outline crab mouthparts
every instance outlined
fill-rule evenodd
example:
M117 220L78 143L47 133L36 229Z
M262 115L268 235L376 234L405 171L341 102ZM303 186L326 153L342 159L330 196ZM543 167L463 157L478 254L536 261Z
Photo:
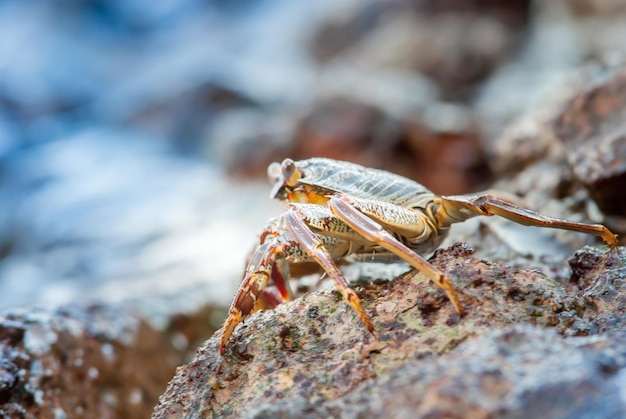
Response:
M325 206L329 199L329 195L323 192L318 189L314 188L309 185L304 185L300 187L289 192L288 198L290 202L307 203L316 204Z

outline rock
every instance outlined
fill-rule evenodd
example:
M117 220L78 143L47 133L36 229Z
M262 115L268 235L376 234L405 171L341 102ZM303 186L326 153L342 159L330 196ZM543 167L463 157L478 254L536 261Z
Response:
M370 417L389 417L510 418L529 417L608 418L623 417L626 413L626 404L621 397L623 381L618 371L623 375L626 351L626 334L610 337L564 339L552 331L529 326L518 325L501 330L489 331L483 336L460 345L456 351L431 360L425 359L410 359L402 367L381 375L363 384L344 396L320 405L303 398L280 400L273 404L263 404L245 417L268 418L302 416L308 418L343 417L347 418Z
M518 269L474 258L470 249L459 244L437 252L430 262L449 274L468 313L460 319L442 292L419 275L408 274L390 282L366 285L358 290L365 308L376 326L375 336L370 335L334 289L313 293L271 311L258 312L237 328L224 357L220 359L215 335L202 346L191 363L179 369L155 409L153 418L230 416L247 417L292 417L298 415L309 417L352 417L371 412L391 412L394 417L410 411L455 418L468 411L480 418L506 413L505 417L529 417L549 407L553 413L587 412L602 406L599 417L623 414L625 407L619 396L619 373L624 365L624 331L617 326L610 330L622 334L602 336L587 340L563 338L571 336L585 336L609 329L602 326L624 315L623 307L626 255L625 250L597 252L587 248L580 251L573 262L579 282L587 284L578 295L536 271ZM613 266L615 273L610 275L615 294L603 304L592 304L599 296L592 292L607 277L576 262L595 257L599 262ZM537 329L527 327L508 329L513 324L535 325ZM603 361L613 370L607 375Z
M596 69L585 81L584 88L579 91L566 103L561 112L553 122L555 133L565 145L567 152L567 159L575 176L588 190L600 209L607 215L616 217L621 222L622 228L626 228L626 198L622 191L626 188L626 128L623 123L626 117L626 110L624 106L626 99L626 63L616 67L612 66Z
M440 89L443 98L453 101L467 100L478 86L500 65L504 62L511 51L516 49L529 20L531 1L521 0L505 4L471 3L457 1L427 2L399 1L392 4L358 4L353 7L345 7L330 15L317 29L312 41L311 55L323 64L335 60L356 64L359 68L376 69L402 68L423 74L434 81Z
M552 116L548 113L539 111L533 114L525 115L507 126L500 137L493 143L493 157L491 164L496 175L500 177L507 176L514 176L535 165L551 160L551 164L557 164L565 160L560 142L555 137L548 122Z
M568 218L584 215L583 219L603 223L620 236L626 231L626 198L622 192L626 186L626 129L623 125L626 115L623 104L626 100L626 60L622 57L618 62L596 63L588 68L576 78L577 83L563 88L561 94L532 113L521 118L507 128L501 138L494 145L494 157L492 166L498 181L495 188L509 191L523 197L526 206L555 217ZM559 211L546 210L548 206L560 206Z
M63 418L82 417L105 418L146 418L168 379L181 359L165 336L128 311L108 306L94 306L83 308L75 307L54 310L28 309L7 311L0 315L0 418Z
M604 253L596 249L587 247L575 253L569 263L572 270L572 283L576 284L579 289L579 298L586 302L595 313L596 328L601 332L614 331L623 331L626 327L626 284L624 280L626 276L626 268L618 253Z

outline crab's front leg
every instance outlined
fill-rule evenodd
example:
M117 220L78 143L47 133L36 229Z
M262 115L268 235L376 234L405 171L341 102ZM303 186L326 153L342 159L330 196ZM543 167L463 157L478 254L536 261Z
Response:
M334 257L327 248L328 246L323 243L322 239L328 239L348 244L344 253L349 253L351 244L346 241L327 236L319 236L313 233L311 229L304 220L307 218L302 209L308 207L304 205L296 205L292 204L289 209L285 214L286 225L289 230L296 240L300 243L307 254L320 264L328 275L333 279L347 304L355 311L368 330L373 334L374 326L369 317L360 305L360 300L356 292L352 289L340 270L333 260L337 256L344 256L344 254L338 254ZM323 218L322 221L330 222L335 225L334 229L329 228L327 233L331 232L338 235L344 235L349 236L353 234L348 227L340 221L333 217L331 218ZM309 222L314 221L320 221L320 218L313 220L309 218ZM341 228L342 224L346 228Z
M433 215L442 227L480 215L489 216L496 215L510 220L522 225L560 229L580 232L601 237L604 242L613 249L619 244L615 235L603 225L582 223L558 219L542 215L530 210L522 208L489 194L471 196L444 196L439 198L440 205Z
M289 278L289 263L317 261L328 271L328 266L333 265L329 273L338 284L345 298L362 317L366 317L358 302L358 297L349 287L333 261L349 252L352 244L347 240L331 236L318 236L310 231L300 217L305 217L290 209L280 218L273 220L261 236L261 244L254 252L248 262L242 282L230 306L228 316L223 325L220 341L220 353L224 354L227 342L238 324L255 311L263 307L264 297L269 297L271 306L291 298L287 282ZM272 281L279 293L267 295L267 284ZM322 223L323 215L309 209L308 214ZM373 326L369 321L365 323L371 331Z
M283 283L276 286L279 290L287 288L279 286L284 284L284 280L283 276L278 269L274 269L275 262L283 252L286 243L277 238L274 238L258 247L250 259L240 286L229 308L228 316L223 325L220 343L220 353L223 354L228 340L232 334L236 326L252 313L259 304L261 292L265 289L269 280L272 276Z

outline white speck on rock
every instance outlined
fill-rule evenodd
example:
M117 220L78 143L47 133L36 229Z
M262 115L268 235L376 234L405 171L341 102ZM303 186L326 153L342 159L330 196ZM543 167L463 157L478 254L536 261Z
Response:
M49 351L51 345L57 342L57 335L51 328L38 324L32 324L27 329L24 336L24 345L26 350L31 354L36 356L40 356Z
M386 314L391 313L393 313L397 311L397 304L393 302L390 301L379 303L377 308L379 312Z
M112 345L108 343L104 343L101 347L101 351L102 355L107 362L115 362L117 359L114 348Z
M103 395L103 399L106 404L110 406L116 406L117 404L117 400L116 396L112 393L111 392L107 392L107 393Z
M88 370L88 377L93 380L98 378L99 377L99 373L98 369L94 367L90 367Z
M135 405L140 404L143 398L142 394L142 390L138 388L135 388L130 392L129 397L129 402L131 405Z
M55 408L54 411L54 418L57 419L65 419L67 418L67 414L63 410L59 408Z

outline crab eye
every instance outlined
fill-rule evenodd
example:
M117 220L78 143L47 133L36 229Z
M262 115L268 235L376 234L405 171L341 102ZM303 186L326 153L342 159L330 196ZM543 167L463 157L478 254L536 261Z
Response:
M286 158L281 165L282 175L285 183L291 186L295 185L301 177L301 173L298 171L294 162L292 159Z
M281 166L282 166L282 170L283 176L285 179L289 179L293 174L295 170L295 165L293 160L288 158L287 158L285 159L284 159Z
M267 173L269 179L271 183L276 183L280 181L281 181L281 177L282 173L281 164L277 162L273 162L268 166Z

